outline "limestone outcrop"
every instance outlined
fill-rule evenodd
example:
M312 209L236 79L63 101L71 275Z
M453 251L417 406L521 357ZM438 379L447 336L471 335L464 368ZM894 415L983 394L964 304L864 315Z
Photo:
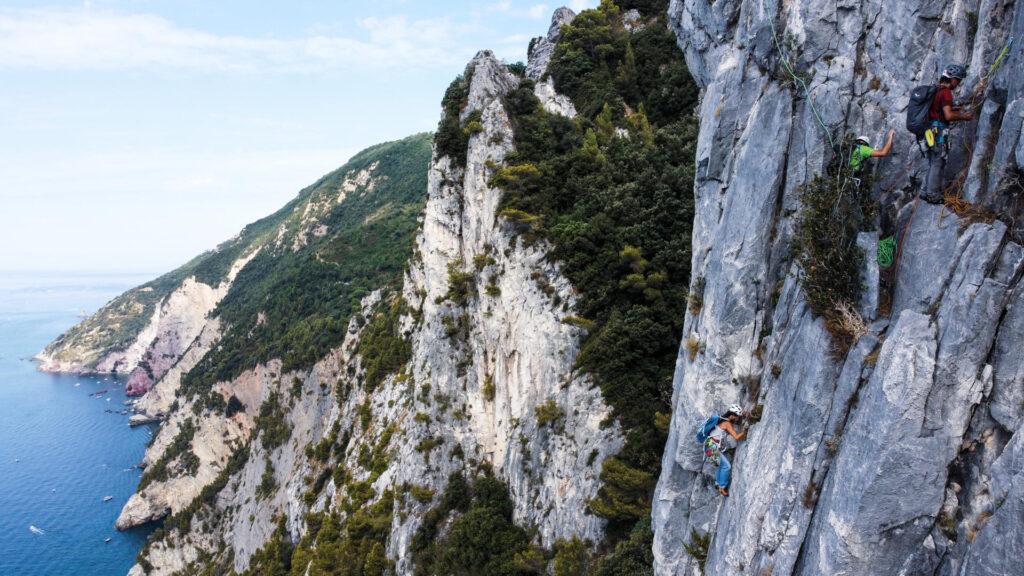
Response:
M902 123L911 87L932 81L947 62L970 63L962 95L973 90L1009 37L1024 33L1024 10L1011 2L801 2L672 0L669 14L689 67L703 91L698 150L692 276L702 279L703 307L686 315L685 332L705 345L692 359L681 349L675 379L673 422L654 503L655 564L658 575L1012 574L1024 540L1017 460L1023 342L1020 337L1022 253L1014 177L1020 174L1024 62L1018 51L990 78L976 123L957 128L946 179L964 184L949 191L974 205L934 206L914 199L925 165ZM801 188L833 158L830 142L849 132L880 137L890 128L898 130L896 154L877 162L872 198L883 214L875 226L900 238L897 262L880 283L874 251L879 232L861 235L866 254L863 334L848 351L837 355L823 320L812 314L797 278L802 272L794 262L791 247ZM691 432L704 416L735 401L764 411L736 452L731 497L719 498ZM703 567L685 548L707 533L709 542ZM787 65L808 82L806 93L786 70Z

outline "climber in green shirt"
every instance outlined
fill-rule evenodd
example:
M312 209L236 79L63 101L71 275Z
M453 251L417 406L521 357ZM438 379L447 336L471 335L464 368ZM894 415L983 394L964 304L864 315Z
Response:
M874 149L870 144L870 140L865 136L861 136L857 138L849 163L850 167L854 172L858 172L862 169L864 160L874 157L886 157L890 152L892 147L895 130L890 128L885 145L880 149Z

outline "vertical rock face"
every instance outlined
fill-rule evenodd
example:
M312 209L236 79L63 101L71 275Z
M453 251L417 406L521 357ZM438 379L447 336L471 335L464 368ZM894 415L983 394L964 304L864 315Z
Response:
M610 411L589 379L572 373L582 332L561 319L571 314L574 297L570 284L547 259L543 242L526 247L497 215L500 191L486 184L495 168L512 149L513 131L500 98L519 82L490 52L481 52L470 64L473 74L464 116L480 110L484 130L470 137L465 168L454 166L448 157L437 158L431 168L423 230L416 245L421 257L410 270L404 290L405 300L421 308L421 320L412 335L412 375L416 383L430 383L432 394L455 399L467 416L455 420L434 402L416 408L428 412L434 425L418 425L409 430L412 445L422 438L445 438L428 462L418 453L402 454L395 480L442 487L450 473L468 465L450 454L455 447L468 458L488 462L509 485L518 522L538 527L543 545L575 535L598 541L604 521L585 513L586 501L596 494L601 461L622 446L617 427L602 426ZM450 270L474 272L475 278L465 298L452 297ZM539 423L534 408L551 400L566 414L555 425ZM410 535L404 526L393 535L396 550L402 551Z
M1009 36L1024 34L1024 9L1011 2L841 2L753 0L718 1L672 0L669 20L703 93L698 147L692 276L703 279L703 306L687 314L684 336L702 344L693 358L681 351L676 370L673 419L653 509L656 574L700 574L701 568L687 550L695 533L711 535L703 574L728 574L1012 574L1024 542L1021 496L1020 433L1024 341L1021 333L1022 253L1018 228L1021 164L1024 58L1012 51L992 78L977 123L957 127L946 180L962 177L961 198L976 204L972 213L912 201L924 164L903 127L903 115L912 86L930 82L948 61L971 64L960 96L969 96ZM838 357L821 319L813 317L795 278L799 273L789 253L800 186L821 171L832 155L829 141L849 132L868 134L878 141L889 127L897 128L896 155L876 162L874 196L883 211L899 212L900 255L888 276L893 287L888 311L880 303L871 235L858 242L868 248L865 298L860 307L870 328L848 352ZM764 406L761 418L737 449L730 498L720 498L691 434L703 417L732 402ZM808 93L786 71L787 66L807 81ZM1010 226L986 216L997 211Z

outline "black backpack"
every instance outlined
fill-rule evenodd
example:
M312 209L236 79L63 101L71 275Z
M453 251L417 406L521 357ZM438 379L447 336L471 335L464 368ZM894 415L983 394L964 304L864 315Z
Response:
M922 85L915 88L911 92L906 114L906 128L918 138L922 138L931 124L929 113L936 94L938 89L936 85Z

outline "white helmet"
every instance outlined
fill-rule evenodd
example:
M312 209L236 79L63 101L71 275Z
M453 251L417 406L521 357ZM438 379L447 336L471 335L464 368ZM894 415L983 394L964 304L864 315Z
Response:
M856 141L865 145L871 146L870 138L864 135L861 135L856 138Z
M739 416L743 414L742 408L737 404L733 403L727 407L726 414L733 413Z

